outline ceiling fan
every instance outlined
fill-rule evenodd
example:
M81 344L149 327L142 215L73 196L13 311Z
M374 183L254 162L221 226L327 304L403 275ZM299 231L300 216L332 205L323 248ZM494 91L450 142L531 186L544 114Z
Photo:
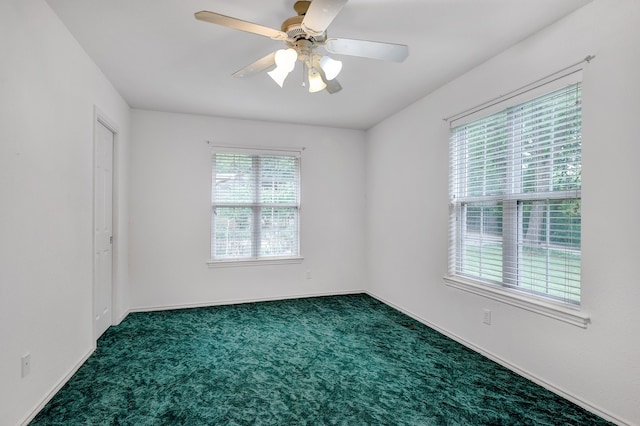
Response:
M348 0L314 0L312 1L298 1L292 6L298 15L285 20L279 30L209 11L202 11L195 13L195 19L283 41L287 48L273 52L234 73L233 77L246 77L262 72L276 65L268 74L281 88L289 73L295 68L296 60L302 62L309 92L317 92L325 89L332 94L343 89L335 78L341 70L342 62L317 52L320 47L332 54L356 56L373 59L400 62L404 61L408 55L408 46L400 44L339 38L327 38L326 29L346 4Z

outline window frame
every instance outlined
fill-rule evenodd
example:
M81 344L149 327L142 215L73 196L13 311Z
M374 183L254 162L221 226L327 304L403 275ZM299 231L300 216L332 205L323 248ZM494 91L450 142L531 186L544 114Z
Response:
M210 243L209 247L210 259L206 262L209 267L227 267L268 265L300 263L305 259L301 254L301 239L300 230L302 206L301 202L302 182L302 153L305 148L272 148L217 145L212 145L211 156L212 164L210 174L211 178L210 197ZM257 157L267 156L272 157L297 157L297 203L293 204L279 205L267 203L262 203L257 200L258 188L254 188L253 200L249 203L222 203L216 204L214 200L215 182L215 163L217 154L243 155ZM252 245L252 252L250 256L234 258L214 258L214 244L215 239L214 218L216 208L252 208L252 242L260 242L262 233L256 214L263 208L280 208L296 208L296 216L297 255L271 256L259 256L258 247ZM257 171L253 170L253 178L258 178ZM254 162L252 167L256 167Z
M562 321L585 329L590 322L590 317L577 305L559 301L533 293L523 291L517 287L519 283L504 279L504 273L500 282L492 283L484 279L457 273L458 256L463 255L462 250L458 250L457 243L459 222L463 205L480 201L475 197L463 197L457 200L450 200L449 229L449 270L443 281L449 286ZM512 213L502 213L502 244L513 245L522 227L522 215L520 206L522 202L542 200L550 204L553 200L572 199L582 200L581 189L574 191L556 191L529 193L514 191L504 195L482 197L481 201L501 203L501 209L506 209ZM453 120L450 124L451 129L460 127L464 124L492 116L517 105L521 105L562 88L570 84L581 83L583 73L574 71L565 76L509 98L506 102L497 102L486 108L480 108L465 115L463 122ZM516 242L514 247L504 249L517 258L521 249ZM461 165L451 152L450 167L453 167L453 161ZM503 258L503 267L506 262L519 262L522 260L507 260ZM484 221L481 217L479 227L485 227ZM454 144L450 136L449 143ZM453 187L448 192L452 194Z

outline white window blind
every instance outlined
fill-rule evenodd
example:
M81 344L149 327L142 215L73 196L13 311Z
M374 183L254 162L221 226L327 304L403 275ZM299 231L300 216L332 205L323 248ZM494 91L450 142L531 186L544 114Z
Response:
M291 258L299 255L299 199L300 177L299 156L291 155L214 152L212 168L212 215L211 254L212 260L240 260L274 258Z
M452 129L450 141L450 234L449 275L468 278L490 285L497 285L569 304L580 304L581 197L581 84L577 83Z

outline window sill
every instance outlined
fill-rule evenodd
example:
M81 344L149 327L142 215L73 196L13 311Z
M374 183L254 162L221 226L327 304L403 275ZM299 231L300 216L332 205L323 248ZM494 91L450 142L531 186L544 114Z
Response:
M206 262L209 268L226 267L251 266L269 265L292 264L302 263L305 257L288 257L284 258L280 257L266 258L256 259L258 258L230 260L211 260Z
M479 283L473 280L457 276L445 276L444 279L447 285L461 290L504 303L561 321L576 326L586 329L590 321L590 317L585 313L568 306L561 306L529 295L525 296L512 291L505 290L501 288Z

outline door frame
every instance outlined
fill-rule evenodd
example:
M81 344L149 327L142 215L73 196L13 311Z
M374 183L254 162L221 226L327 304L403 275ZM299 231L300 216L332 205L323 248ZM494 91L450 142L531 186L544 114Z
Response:
M112 251L111 305L110 320L111 325L116 324L114 315L115 309L117 273L118 269L118 249L119 235L118 228L119 222L117 213L119 205L118 186L119 177L118 166L119 136L119 131L118 127L101 109L94 105L93 123L92 166L92 196L91 200L92 206L92 225L91 229L92 251L91 307L91 326L94 345L97 344L98 337L96 332L95 319L95 289L96 285L95 278L96 267L95 256L95 220L96 216L95 205L95 192L96 176L95 172L96 164L96 146L98 134L98 125L102 125L113 133L112 178L112 234L113 238Z

